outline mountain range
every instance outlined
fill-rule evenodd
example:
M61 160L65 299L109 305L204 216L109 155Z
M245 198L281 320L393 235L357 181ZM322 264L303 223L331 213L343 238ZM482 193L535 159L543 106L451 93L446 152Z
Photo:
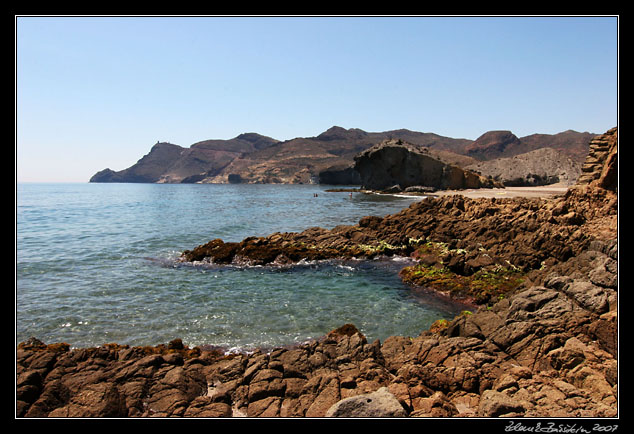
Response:
M403 129L380 132L368 132L355 128L346 129L338 126L334 126L315 137L299 137L284 141L254 133L245 133L231 139L213 139L194 143L188 148L165 142L157 142L147 154L130 167L119 171L105 169L92 176L89 182L195 183L312 183L319 182L320 173L344 170L352 166L356 155L376 144L391 139L403 141L426 148L443 159L461 167L472 166L480 162L512 157L542 148L552 148L580 165L587 155L589 142L596 134L569 130L556 134L535 134L519 138L510 131L488 131L475 140L447 137L432 133L419 132Z

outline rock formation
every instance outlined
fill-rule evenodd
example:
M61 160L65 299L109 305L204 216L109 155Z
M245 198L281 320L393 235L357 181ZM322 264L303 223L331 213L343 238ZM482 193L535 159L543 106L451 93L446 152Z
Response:
M581 169L582 174L577 182L581 185L594 184L602 188L616 191L618 180L618 157L617 153L618 149L617 128L615 127L604 134L596 137L590 141L589 152L586 160Z
M348 165L343 165L341 166L336 166L330 167L320 172L318 176L320 184L335 185L361 185L361 178L359 174L355 169L354 166Z
M436 154L426 148L419 147L400 140L388 140L370 148L356 156L354 169L360 174L362 188L373 190L382 190L396 185L403 189L414 186L421 186L452 190L470 188L493 187L494 183L490 180L484 178L473 172L463 169L458 166L444 161Z
M506 186L532 186L559 183L567 185L574 185L581 172L581 163L573 160L561 152L551 148L543 148L511 157L489 160L466 166L465 169L476 172L485 177L490 177Z
M419 263L402 274L414 285L429 281L429 287L456 297L470 296L479 306L452 319L441 320L417 336L394 336L370 343L354 325L347 324L314 341L291 347L244 354L228 354L214 348L184 346L180 338L154 347L132 347L112 343L95 348L71 349L67 343L45 344L34 338L17 345L16 413L18 417L232 417L314 417L363 414L416 417L514 417L613 418L618 416L618 335L617 132L614 128L596 139L582 179L564 195L551 199L469 199L462 196L427 198L392 216L362 218L357 225L329 229L313 228L297 234L278 234L231 244L216 240L182 254L185 260L218 262L247 261L284 264L306 257L346 257L350 255L411 254ZM586 421L575 419L575 426L582 426Z
M339 170L354 164L354 156L374 145L389 139L400 140L432 150L449 163L463 167L483 159L507 157L545 147L555 148L577 161L585 157L592 134L569 131L553 135L539 134L518 138L509 132L487 132L475 141L441 136L437 134L417 132L403 129L380 132L368 132L355 128L347 129L335 126L314 137L302 137L281 141L254 133L245 133L228 140L207 140L196 143L187 148L167 143L157 143L149 153L132 166L120 171L105 169L97 173L91 178L90 182L213 183L228 183L230 175L239 175L242 183L306 183L317 182L322 172L326 178L336 181L340 175L355 175L349 171L337 174L332 171L333 166Z

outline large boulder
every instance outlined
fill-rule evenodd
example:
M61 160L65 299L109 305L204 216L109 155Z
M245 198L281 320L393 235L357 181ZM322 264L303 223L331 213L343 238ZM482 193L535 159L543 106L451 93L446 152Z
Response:
M326 417L363 417L368 418L391 417L406 417L407 415L404 409L395 396L389 391L387 387L383 387L374 392L350 397L337 402L325 414Z
M356 156L354 169L360 174L361 183L364 188L374 190L382 190L388 187L398 185L402 189L414 186L423 186L446 190L471 188L493 187L497 185L491 180L482 177L474 172L463 169L442 159L437 154L432 153L429 149L398 140L386 140L362 152Z

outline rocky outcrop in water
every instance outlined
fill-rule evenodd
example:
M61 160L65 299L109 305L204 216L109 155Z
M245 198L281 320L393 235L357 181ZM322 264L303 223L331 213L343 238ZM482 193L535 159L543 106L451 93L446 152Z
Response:
M362 187L367 189L374 190L384 190L395 185L400 189L416 186L432 187L438 189L454 190L468 188L475 188L492 187L496 185L492 180L484 178L475 173L445 161L428 149L416 146L400 140L388 140L370 148L354 157L355 164L354 169L359 173Z
M618 245L617 241L616 148L608 148L597 167L591 159L594 175L555 199L469 199L458 196L425 199L390 217L365 217L356 225L327 229L313 228L298 234L278 234L231 244L216 240L184 253L183 258L190 261L279 264L309 258L413 254L419 263L404 273L412 284L428 282L430 288L479 300L479 307L433 325L416 336L396 336L370 343L354 325L347 324L319 339L292 347L258 351L250 354L227 354L215 348L187 348L179 339L154 347L134 347L110 344L95 348L72 349L64 343L46 345L35 338L17 345L16 411L18 417L232 417L305 417L373 415L379 417L617 417L618 413ZM596 139L596 143L616 143L616 129Z
M553 275L541 286L527 286L488 309L465 313L437 331L424 331L416 337L394 337L370 343L352 324L333 331L322 339L293 347L245 354L226 354L212 349L184 347L179 339L158 347L132 347L110 344L95 348L70 350L67 345L46 345L34 339L19 345L17 353L17 416L32 417L327 417L613 417L617 415L617 382L615 289L584 279ZM591 250L596 268L614 253L607 245L595 245L601 250Z

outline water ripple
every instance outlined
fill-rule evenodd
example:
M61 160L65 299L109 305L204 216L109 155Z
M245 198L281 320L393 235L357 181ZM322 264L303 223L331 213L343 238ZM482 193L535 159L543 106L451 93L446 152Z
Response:
M327 186L99 184L18 184L17 197L16 331L18 342L34 336L47 342L65 341L77 347L116 342L137 345L155 345L179 337L188 345L207 345L238 349L287 345L321 336L344 323L353 322L370 340L395 334L416 335L438 318L452 316L458 307L427 300L403 285L396 273L403 264L396 261L319 261L281 267L245 267L183 264L177 260L181 251L216 238L237 242L251 235L262 236L277 232L299 231L315 226L330 228L340 224L354 224L364 215L387 215L408 206L412 199L326 193Z

